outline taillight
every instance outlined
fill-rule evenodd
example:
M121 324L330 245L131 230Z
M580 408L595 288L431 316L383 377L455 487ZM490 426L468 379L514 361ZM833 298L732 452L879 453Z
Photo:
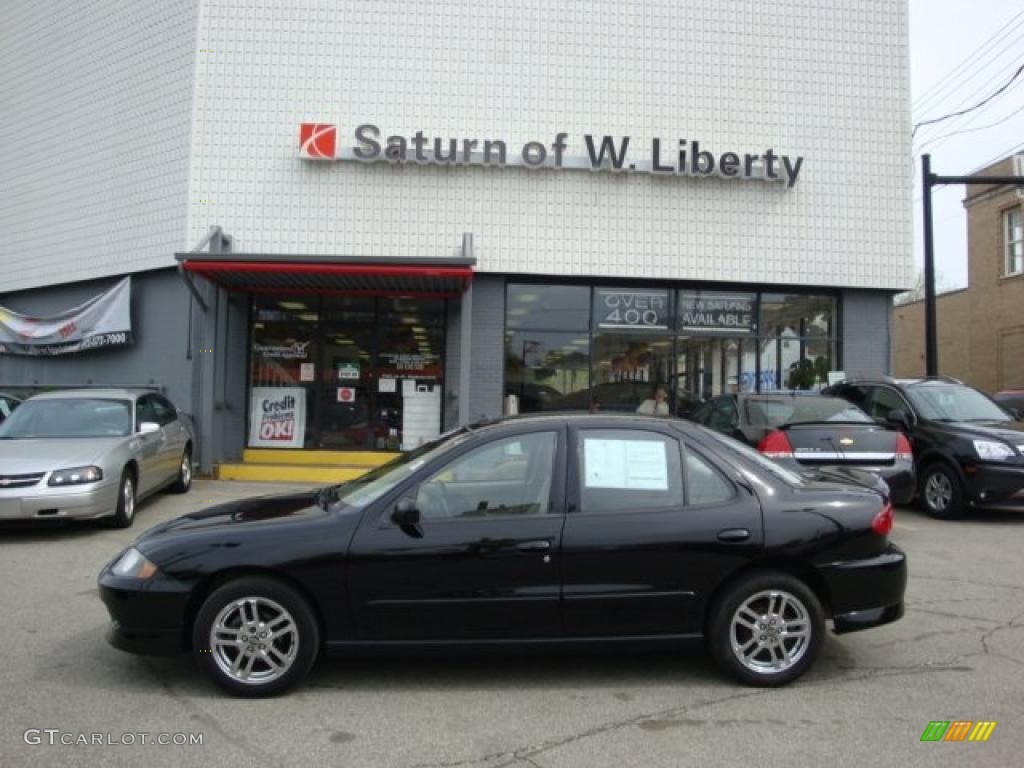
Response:
M766 456L772 458L791 458L793 455L793 448L785 432L776 430L767 434L758 445L757 450Z
M879 535L888 535L892 530L894 519L894 509L891 503L887 501L881 511L874 516L871 526L873 531Z
M895 451L897 459L907 459L912 460L912 447L910 442L906 436L902 433L898 433L896 441L896 451Z

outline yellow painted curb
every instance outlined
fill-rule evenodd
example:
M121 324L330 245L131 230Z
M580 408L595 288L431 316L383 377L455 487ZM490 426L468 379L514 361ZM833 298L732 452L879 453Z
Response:
M400 454L395 453L363 451L288 450L283 449L245 449L243 453L243 462L257 464L317 465L322 466L333 465L359 467L375 467L385 463Z
M369 470L369 467L345 467L318 465L301 465L242 463L220 464L216 469L215 475L218 479L227 480L275 482L315 483L331 484L350 480L360 476Z

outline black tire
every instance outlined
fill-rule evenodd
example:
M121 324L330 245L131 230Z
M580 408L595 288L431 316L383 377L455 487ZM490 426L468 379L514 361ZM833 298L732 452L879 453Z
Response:
M122 472L118 493L118 499L114 516L108 520L111 527L124 529L131 526L134 520L137 503L137 490L134 473L127 466Z
M962 518L966 512L963 486L955 470L942 462L933 462L924 468L919 481L919 497L922 510L931 517L943 520L952 520Z
M169 492L181 494L188 492L191 486L192 478L192 464L191 449L187 446L184 450L181 461L179 463L178 474L177 478L173 484L169 486Z
M253 698L277 695L299 683L308 673L319 654L321 633L310 605L295 589L273 578L249 576L236 579L217 588L205 601L199 611L193 628L192 647L196 661L216 684L231 694L242 697ZM226 646L223 652L213 646L212 633L214 622L223 616L228 626L238 626L238 639L245 638L249 645L242 647ZM277 609L283 610L291 621L295 633L281 632L282 624L276 626L278 636L274 637L273 620ZM265 660L276 651L276 659L291 659L284 671L262 680L256 678L272 673L271 665ZM236 665L243 673L247 665L252 677L247 681L233 675L225 667L240 658L254 658L253 664L243 661ZM269 627L250 620L247 626L242 620L243 614L251 619L253 604L246 601L247 597L255 600L258 620L268 622ZM256 628L255 634L246 626Z
M777 687L795 680L811 667L820 649L825 630L824 615L820 602L812 590L802 581L782 571L763 570L746 574L727 587L713 606L708 625L708 651L722 670L744 684L759 687ZM738 625L737 642L741 647L753 643L747 655L749 666L740 660L733 648L733 621L741 607L751 599L757 618L751 629ZM773 626L766 619L760 624L762 617L773 615L765 609L770 598L760 596L767 593L785 593L789 602L774 615L785 619L776 618ZM788 632L790 627L795 634L805 624L810 635L803 640ZM785 662L783 649L797 656L793 662ZM769 668L778 656L778 668ZM761 637L765 637L768 645L761 645ZM803 616L803 624L798 623L799 616ZM802 611L797 611L794 600ZM778 632L784 626L786 631Z

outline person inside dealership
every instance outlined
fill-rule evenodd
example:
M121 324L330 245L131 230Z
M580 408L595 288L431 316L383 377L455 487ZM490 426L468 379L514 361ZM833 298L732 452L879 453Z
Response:
M651 397L643 401L637 408L636 413L643 415L664 416L670 416L670 411L668 401L668 394L666 388L661 385L657 385L654 390Z

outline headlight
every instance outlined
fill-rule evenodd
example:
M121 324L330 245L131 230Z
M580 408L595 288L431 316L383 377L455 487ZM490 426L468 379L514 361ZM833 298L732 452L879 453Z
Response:
M974 440L973 443L979 458L983 460L996 461L1004 461L1010 458L1014 455L1013 449L1007 444L1000 442L981 440Z
M56 486L80 484L96 482L102 479L103 475L102 470L96 466L82 466L54 471L49 478L48 485L52 486Z
M150 578L157 573L157 567L133 547L126 550L118 559L111 568L111 572L118 577L145 580Z

